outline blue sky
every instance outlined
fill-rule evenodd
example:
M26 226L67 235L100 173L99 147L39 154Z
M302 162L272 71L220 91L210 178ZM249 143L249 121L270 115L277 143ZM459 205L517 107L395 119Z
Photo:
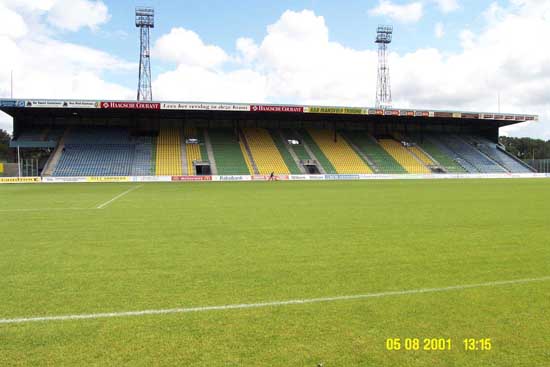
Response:
M550 38L550 0L351 0L347 1L305 0L255 1L251 0L155 1L146 2L95 0L0 0L0 47L6 54L0 61L0 97L9 97L9 71L14 71L16 98L60 98L133 99L136 93L138 53L138 32L134 24L135 5L154 6L156 13L156 26L152 33L153 98L168 100L220 101L373 106L375 97L377 54L374 42L376 25L391 23L394 27L394 43L389 47L393 106L459 110L496 111L500 92L502 111L539 114L543 122L550 118L550 48L540 46L539 39ZM535 136L550 139L550 130L545 123L523 125L504 130L506 134ZM540 36L525 39L518 29L527 29ZM0 115L0 126L9 128L11 121L4 115Z
M418 23L397 23L387 16L370 15L368 10L377 6L379 1L352 0L343 2L315 0L298 1L294 0L261 1L249 0L230 1L218 0L194 1L156 1L140 2L120 0L121 1L104 1L109 6L110 21L101 26L101 31L84 28L77 32L67 32L59 35L62 39L100 49L127 60L138 60L138 32L134 24L134 11L136 4L154 7L156 12L156 24L151 36L153 45L157 38L169 32L173 27L183 27L197 32L205 43L215 44L230 52L235 49L235 41L240 37L250 37L258 43L265 37L267 26L276 22L281 15L287 10L299 11L309 9L324 17L330 32L330 39L355 49L375 49L374 39L375 29L378 24L393 24L395 34L391 49L401 53L412 52L419 48L435 47L444 52L457 52L460 48L459 33L466 25L475 32L483 27L483 13L490 2L466 0L462 2L460 8L451 14L444 14L439 11L436 3L429 4L425 7L423 21ZM444 22L447 37L437 38L434 33L434 27L439 22ZM127 75L110 75L121 82L133 86L135 76ZM153 73L163 72L166 65L160 60L152 60Z

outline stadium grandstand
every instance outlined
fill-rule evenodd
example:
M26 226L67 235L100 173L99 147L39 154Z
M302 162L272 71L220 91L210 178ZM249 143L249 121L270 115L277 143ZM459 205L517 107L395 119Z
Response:
M526 115L419 110L215 103L97 101L59 100L5 100L0 100L0 109L14 118L12 148L18 148L23 161L33 160L32 170L25 170L25 175L48 177L108 176L176 176L255 175L348 174L430 174L459 173L463 174L528 173L535 172L532 168L507 152L498 142L499 127L539 119L535 115Z

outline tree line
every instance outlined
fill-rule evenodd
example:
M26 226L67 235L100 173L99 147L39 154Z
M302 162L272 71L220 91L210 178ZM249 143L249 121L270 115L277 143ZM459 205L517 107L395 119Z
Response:
M524 160L531 159L550 159L550 140L546 141L538 139L526 138L518 138L502 136L500 138L500 143L505 146L506 150L510 153Z

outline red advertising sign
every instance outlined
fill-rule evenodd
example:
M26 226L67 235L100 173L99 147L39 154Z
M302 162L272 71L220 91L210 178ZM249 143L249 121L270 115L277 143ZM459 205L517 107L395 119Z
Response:
M140 102L101 102L99 106L103 109L111 108L109 109L137 109L156 110L160 110L160 103Z
M212 181L212 176L172 176L171 180L174 181Z
M286 106L266 105L251 105L250 107L250 111L253 112L285 112L302 113L305 111L304 110L303 106Z

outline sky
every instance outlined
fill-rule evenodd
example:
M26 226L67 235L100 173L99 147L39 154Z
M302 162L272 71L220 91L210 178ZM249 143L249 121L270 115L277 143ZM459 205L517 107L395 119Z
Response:
M155 100L278 103L360 106L373 106L375 102L377 64L376 27L380 24L393 24L394 33L389 56L393 107L481 111L538 114L541 121L503 128L501 134L550 140L550 48L547 41L550 37L550 0L354 0L344 1L316 0L288 0L266 1L254 0L118 1L96 0L0 0L0 98L10 98L12 71L15 98L106 99L135 99L138 79L139 35L134 22L135 5L153 6L155 10L155 27L151 33L153 96ZM12 131L11 118L0 112L0 128Z

